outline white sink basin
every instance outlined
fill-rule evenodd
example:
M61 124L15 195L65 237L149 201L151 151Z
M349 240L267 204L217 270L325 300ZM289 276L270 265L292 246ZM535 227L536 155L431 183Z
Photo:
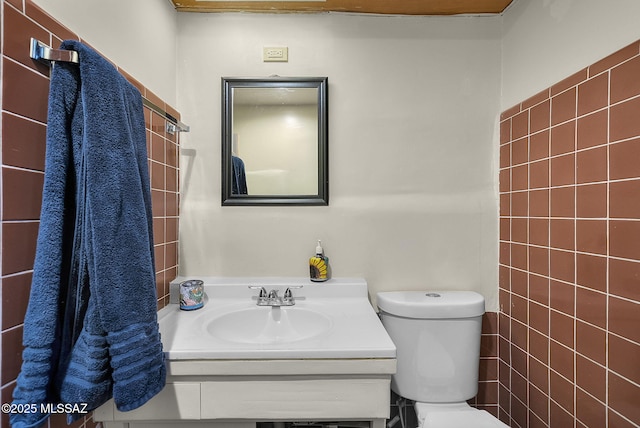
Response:
M235 311L213 318L207 325L206 330L213 336L230 342L263 344L293 342L308 339L328 332L332 325L331 320L326 316L318 312L294 306L281 307L255 306L251 308Z
M314 283L306 278L199 278L204 281L206 302L203 308L191 311L180 311L177 299L157 313L165 356L170 360L246 359L306 359L395 358L395 347L369 301L367 283L363 278L332 279L323 283ZM292 289L296 305L277 308L256 305L258 292L247 285L262 286L268 290L276 289L282 297L287 287L303 285L300 289ZM172 284L172 300L179 282L192 278L177 278Z

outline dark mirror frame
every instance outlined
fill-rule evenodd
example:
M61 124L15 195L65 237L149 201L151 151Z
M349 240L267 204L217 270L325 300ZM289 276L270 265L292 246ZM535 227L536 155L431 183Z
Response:
M301 205L308 205L325 206L329 204L328 147L328 77L278 77L256 78L222 77L222 206ZM234 88L318 88L318 129L317 133L318 157L318 187L317 194L303 195L244 195L232 194L232 172L233 116L233 92Z

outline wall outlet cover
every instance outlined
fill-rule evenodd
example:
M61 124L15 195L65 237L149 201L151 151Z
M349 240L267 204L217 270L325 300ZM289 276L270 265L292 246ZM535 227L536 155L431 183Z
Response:
M263 47L263 62L288 62L288 47Z

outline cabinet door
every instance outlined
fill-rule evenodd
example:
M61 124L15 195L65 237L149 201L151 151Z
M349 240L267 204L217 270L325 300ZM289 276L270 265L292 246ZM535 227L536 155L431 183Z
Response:
M390 389L389 379L299 379L267 380L253 379L241 381L237 380L204 382L202 385L201 412L202 419L227 419L241 418L257 420L308 420L317 418L322 419L353 419L367 420L389 417Z

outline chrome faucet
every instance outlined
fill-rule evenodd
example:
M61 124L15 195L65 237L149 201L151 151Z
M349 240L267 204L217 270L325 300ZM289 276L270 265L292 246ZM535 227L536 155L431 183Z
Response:
M249 286L250 289L254 289L259 290L257 298L257 306L269 306L274 307L287 306L291 306L295 305L295 299L291 290L292 289L296 289L304 287L301 285L299 286L291 286L286 289L283 297L279 297L277 289L271 289L268 293L264 287L260 286Z
M268 296L268 301L267 305L270 306L282 306L282 300L280 296L278 296L278 290L274 289L273 289L269 291Z

